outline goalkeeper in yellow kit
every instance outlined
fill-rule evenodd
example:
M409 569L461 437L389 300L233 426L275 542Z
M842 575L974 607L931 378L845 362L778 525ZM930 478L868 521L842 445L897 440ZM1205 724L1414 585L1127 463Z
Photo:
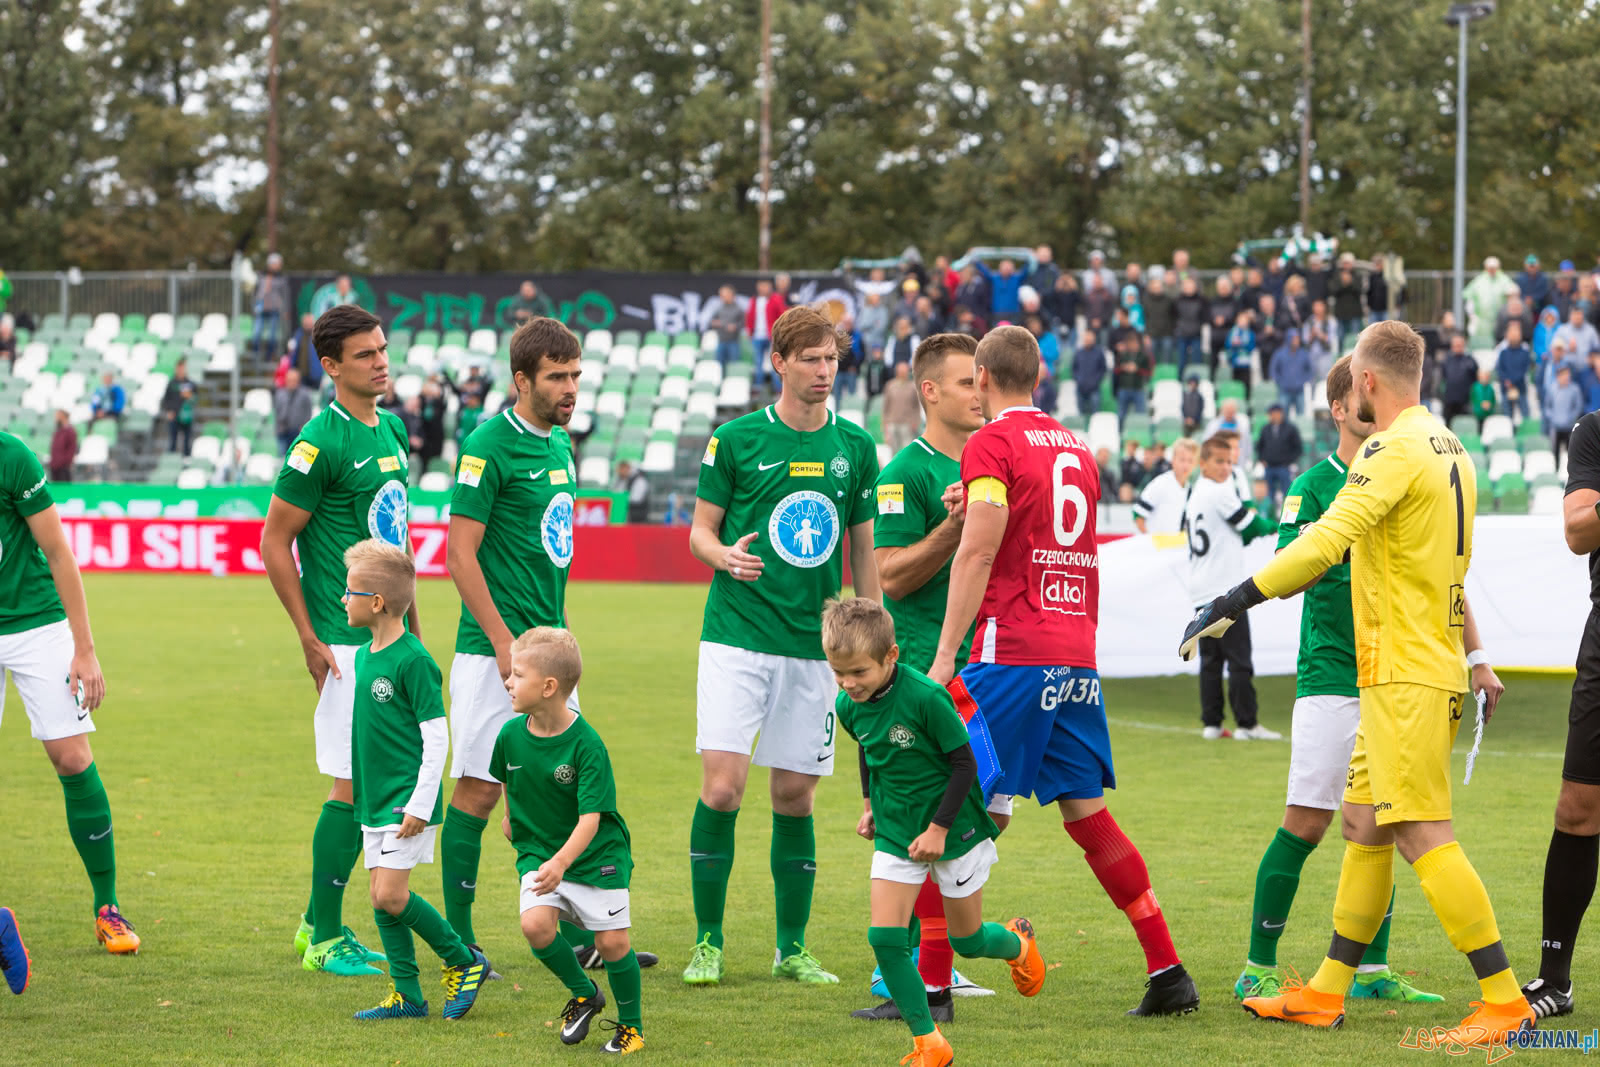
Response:
M1464 592L1476 498L1475 471L1460 442L1418 401L1424 340L1404 323L1387 320L1363 331L1350 365L1360 419L1376 424L1330 509L1253 577L1198 611L1179 651L1187 659L1202 637L1216 637L1247 609L1269 598L1292 596L1349 553L1361 719L1347 777L1345 804L1347 846L1334 907L1334 933L1327 958L1306 986L1289 986L1278 996L1243 1000L1250 1014L1334 1029L1343 1023L1343 1001L1365 949L1382 924L1392 892L1394 849L1416 870L1424 893L1456 948L1467 955L1484 995L1449 1039L1464 1045L1504 1043L1507 1034L1533 1025L1534 1015L1513 977L1485 887L1452 834L1449 754L1464 711L1471 707L1467 646L1481 659ZM1498 684L1486 687L1486 698L1498 699Z

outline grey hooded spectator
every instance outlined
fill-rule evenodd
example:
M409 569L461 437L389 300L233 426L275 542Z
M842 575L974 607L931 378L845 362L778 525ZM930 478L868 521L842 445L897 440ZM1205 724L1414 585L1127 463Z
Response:
M868 292L864 298L856 318L856 325L867 351L877 348L885 347L890 328L890 319L889 310L878 292ZM919 297L919 303L926 297Z

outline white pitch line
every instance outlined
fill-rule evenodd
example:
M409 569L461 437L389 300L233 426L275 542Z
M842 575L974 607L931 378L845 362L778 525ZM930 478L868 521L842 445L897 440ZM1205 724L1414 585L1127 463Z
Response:
M1174 726L1169 724L1155 723L1124 719L1117 717L1108 717L1108 725L1152 731L1182 734L1198 734L1197 730L1191 728ZM1522 757L1540 759L1565 759L1565 752L1529 752L1486 749L1480 751L1480 756L1485 755L1499 757Z

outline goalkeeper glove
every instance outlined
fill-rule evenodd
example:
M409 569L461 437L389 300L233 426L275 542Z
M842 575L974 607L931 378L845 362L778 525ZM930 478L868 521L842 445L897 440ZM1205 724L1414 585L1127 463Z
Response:
M1247 579L1222 596L1199 608L1185 630L1179 651L1181 660L1188 661L1193 658L1202 639L1220 637L1245 611L1267 599L1251 579Z

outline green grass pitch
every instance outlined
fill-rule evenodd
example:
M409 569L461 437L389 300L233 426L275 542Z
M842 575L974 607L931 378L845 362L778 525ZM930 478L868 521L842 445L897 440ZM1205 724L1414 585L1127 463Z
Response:
M430 1021L360 1025L348 1017L388 992L385 979L337 979L303 972L289 945L308 889L311 830L327 787L312 761L312 687L287 624L265 580L90 575L88 585L99 650L111 691L92 741L114 810L122 903L145 941L141 956L111 959L93 941L88 884L65 830L60 790L12 691L0 737L0 806L7 824L0 902L15 909L34 956L34 985L23 997L0 996L0 1037L8 1062L163 1063L589 1063L601 1040L567 1049L550 1026L567 995L532 957L519 933L512 852L494 829L486 835L476 929L506 981L489 985L465 1023ZM1478 991L1402 863L1391 958L1448 1003L1398 1007L1353 1001L1343 1032L1313 1032L1247 1019L1229 991L1244 956L1255 866L1281 816L1288 744L1201 741L1193 680L1110 681L1105 685L1120 783L1110 808L1145 855L1180 952L1203 992L1200 1012L1178 1020L1125 1019L1143 991L1143 962L1127 920L1110 905L1052 810L1021 804L984 898L990 917L1031 916L1051 972L1037 1000L1017 997L1001 964L979 960L962 969L999 995L959 1002L949 1035L961 1064L1415 1062L1420 1053L1399 1048L1408 1027L1456 1023ZM799 988L767 976L773 949L765 773L753 773L739 832L727 927L729 975L721 989L688 989L678 979L694 933L686 853L699 769L693 749L696 646L702 588L587 584L570 591L571 620L584 649L583 707L609 745L635 846L634 943L664 957L644 978L645 1062L691 1064L893 1064L911 1048L903 1025L854 1022L847 1012L868 1005L868 845L852 834L861 803L848 739L817 799L819 869L809 947L844 980L836 989ZM1458 785L1471 725L1456 746L1458 836L1487 883L1519 979L1537 967L1541 876L1565 733L1567 681L1512 679L1469 787ZM1309 977L1326 947L1341 847L1336 833L1309 861L1280 957ZM423 583L423 635L442 666L449 666L459 605L448 582ZM1579 1012L1562 1023L1587 1031L1600 1021L1589 1000L1600 935L1591 928L1578 948ZM379 944L359 865L346 900L346 919L366 942ZM1292 682L1262 680L1263 721L1287 733ZM412 886L440 906L438 865L418 869ZM432 963L419 944L426 984Z

